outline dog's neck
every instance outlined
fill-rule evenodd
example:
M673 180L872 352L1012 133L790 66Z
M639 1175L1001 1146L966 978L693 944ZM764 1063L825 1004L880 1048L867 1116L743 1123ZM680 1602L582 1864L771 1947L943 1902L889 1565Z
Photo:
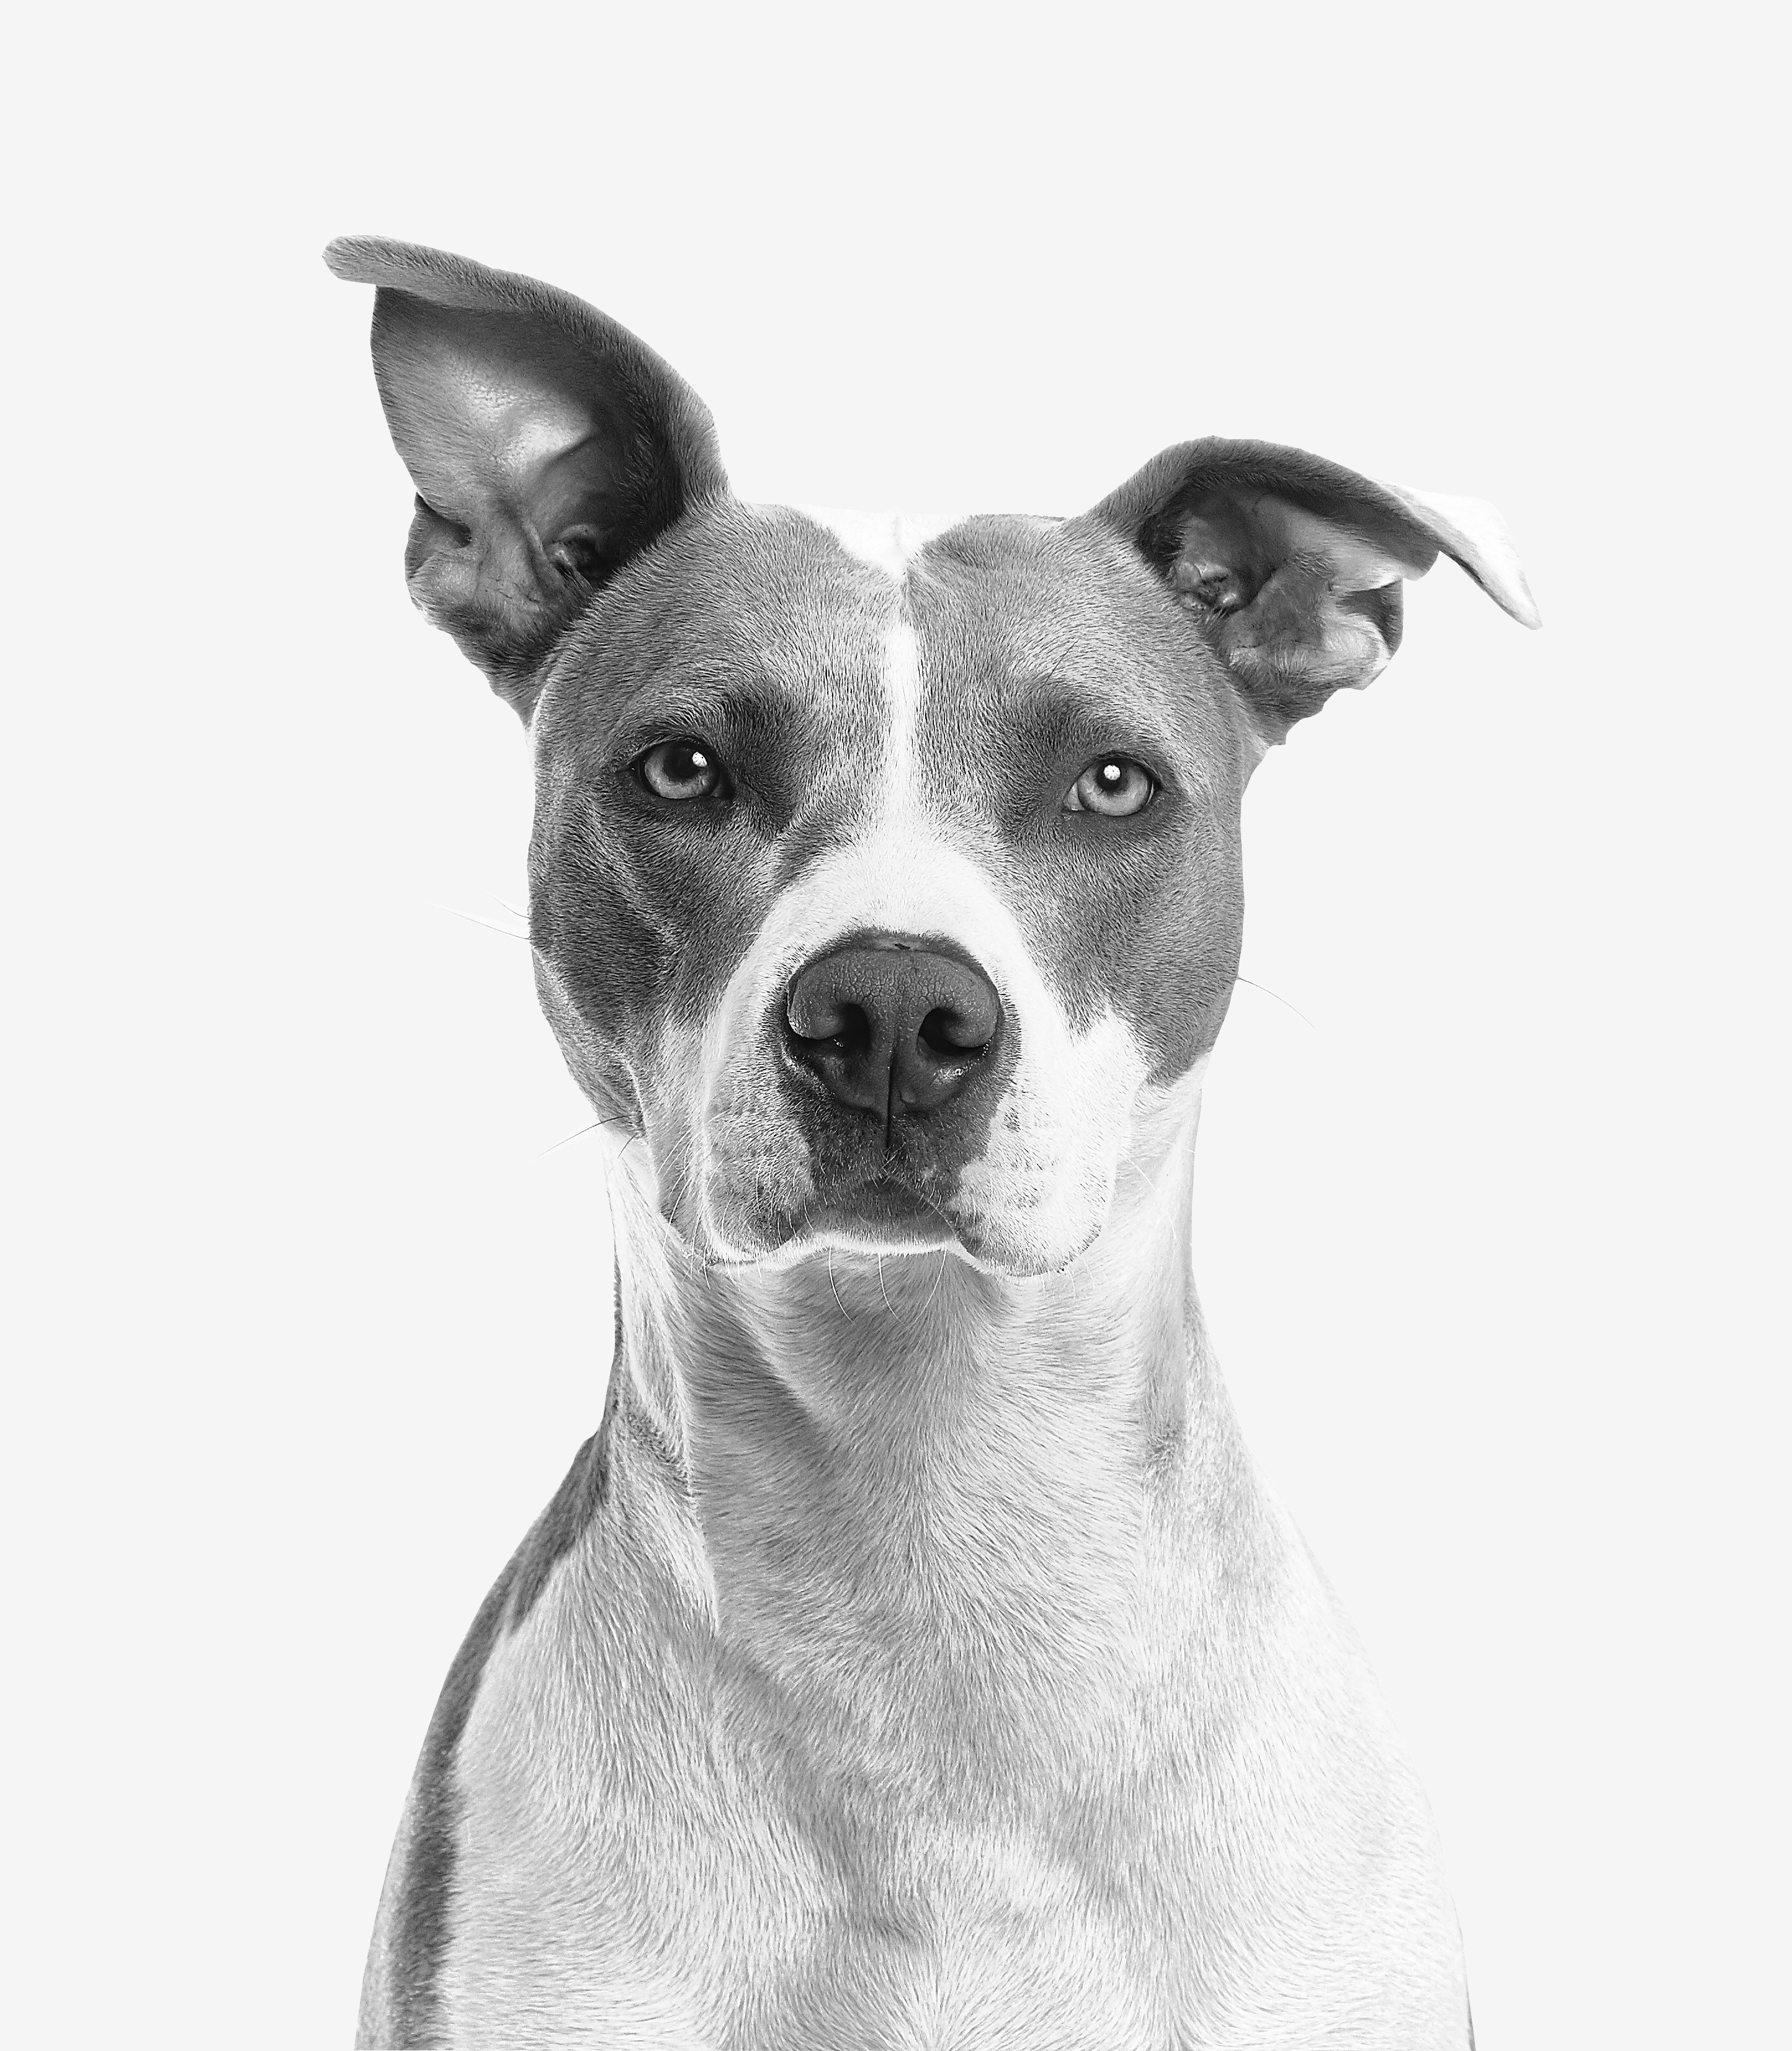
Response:
M620 1447L685 1537L688 1575L720 1642L824 1716L831 1709L888 1744L898 1724L945 1744L968 1714L999 1718L1015 1743L1073 1742L1078 1721L1102 1713L1089 1694L1133 1684L1143 1647L1164 1658L1163 1583L1187 1567L1170 1558L1191 1503L1250 1540L1262 1510L1205 1338L1192 1283L1188 1242L1196 1096L1191 1091L1130 1151L1102 1235L1063 1272L1018 1281L988 1276L949 1252L877 1258L838 1252L780 1269L706 1269L659 1221L640 1184L618 1191Z

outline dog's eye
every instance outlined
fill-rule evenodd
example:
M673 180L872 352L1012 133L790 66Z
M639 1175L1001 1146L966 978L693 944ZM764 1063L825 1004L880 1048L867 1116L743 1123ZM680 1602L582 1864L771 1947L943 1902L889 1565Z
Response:
M1141 811L1156 797L1159 787L1152 775L1139 764L1121 756L1104 758L1087 768L1078 778L1064 801L1066 811L1091 812L1109 817L1127 817Z
M675 801L727 795L726 777L712 750L702 740L688 737L661 743L643 755L634 765L637 775L650 791L660 798Z

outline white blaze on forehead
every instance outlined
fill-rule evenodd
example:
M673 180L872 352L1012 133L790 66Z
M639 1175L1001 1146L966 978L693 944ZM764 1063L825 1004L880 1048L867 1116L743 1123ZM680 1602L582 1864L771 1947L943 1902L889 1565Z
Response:
M850 510L804 506L792 509L830 532L848 553L900 583L914 556L933 537L957 525L965 516L959 514L940 514L854 511Z
M886 631L884 647L883 681L888 696L889 724L886 732L883 774L883 803L886 811L906 807L915 796L914 771L921 693L918 647L914 629L905 619L894 619Z
M963 514L858 511L835 508L801 506L792 509L827 530L854 558L884 572L899 588L915 556L933 538L961 522ZM915 795L913 780L921 695L918 649L914 627L905 617L893 616L884 632L882 680L887 697L888 723L882 780L884 808L906 806Z

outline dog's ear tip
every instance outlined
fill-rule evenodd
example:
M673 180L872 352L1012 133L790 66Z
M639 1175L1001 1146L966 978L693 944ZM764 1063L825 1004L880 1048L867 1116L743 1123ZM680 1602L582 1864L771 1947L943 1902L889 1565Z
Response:
M364 274L366 268L366 258L371 238L358 236L340 236L331 239L323 252L323 260L333 275L345 282L365 283L372 282Z
M1521 572L1500 580L1497 588L1482 577L1477 580L1507 614L1524 628L1534 631L1540 630L1544 623L1541 613Z
M335 276L347 283L379 285L386 283L392 272L408 256L415 253L411 246L388 238L373 236L347 236L334 238L323 252L323 261Z

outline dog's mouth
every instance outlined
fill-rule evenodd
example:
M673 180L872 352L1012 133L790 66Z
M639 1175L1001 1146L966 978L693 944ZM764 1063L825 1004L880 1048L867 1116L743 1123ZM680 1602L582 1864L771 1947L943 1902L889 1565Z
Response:
M773 1212L747 1209L730 1212L709 1257L714 1266L783 1268L827 1252L886 1257L948 1252L984 1273L1020 1278L1057 1272L1082 1250L1087 1238L1067 1250L1034 1244L1023 1231L1017 1233L957 1196L954 1178L928 1174L922 1186L887 1158L873 1169L823 1180L798 1205Z
M895 1174L884 1171L869 1177L852 1187L829 1193L816 1204L804 1223L808 1236L837 1244L861 1243L881 1248L919 1251L952 1244L960 1237L956 1227L937 1203Z

